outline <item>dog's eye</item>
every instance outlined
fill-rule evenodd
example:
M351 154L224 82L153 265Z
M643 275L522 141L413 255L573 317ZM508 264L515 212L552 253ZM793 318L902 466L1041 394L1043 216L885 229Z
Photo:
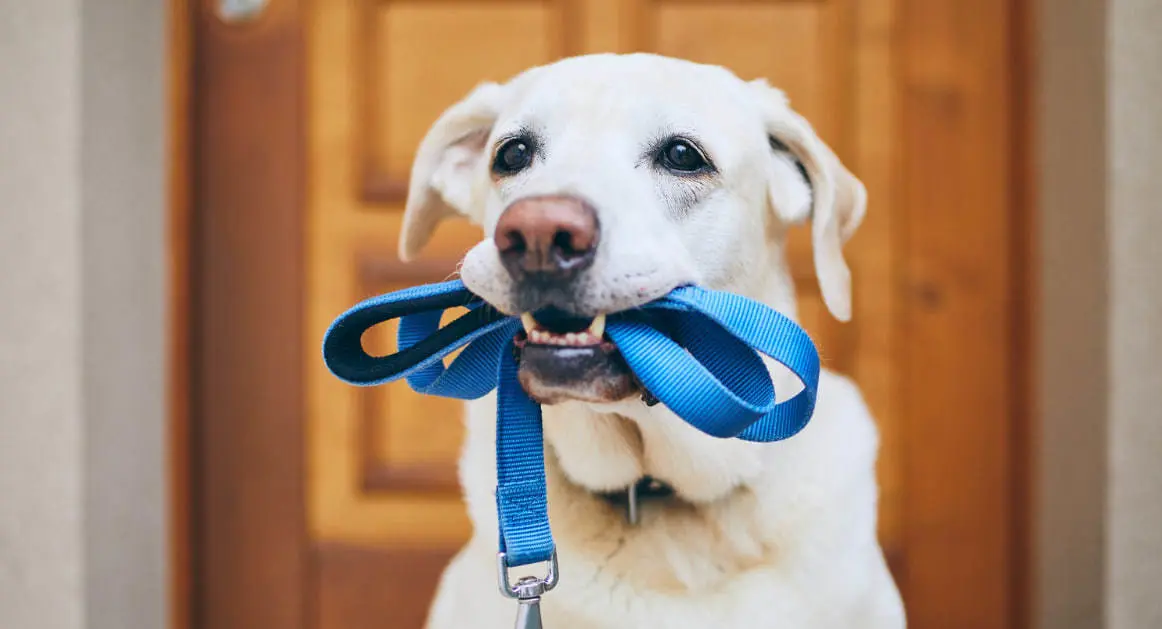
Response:
M505 142L499 149L496 154L492 167L493 172L500 175L509 175L517 173L526 168L531 163L533 151L530 141L524 138L514 138Z
M665 144L662 148L659 155L659 161L662 166L672 171L683 173L693 173L707 169L709 165L706 159L699 150L688 141L680 139L674 139Z

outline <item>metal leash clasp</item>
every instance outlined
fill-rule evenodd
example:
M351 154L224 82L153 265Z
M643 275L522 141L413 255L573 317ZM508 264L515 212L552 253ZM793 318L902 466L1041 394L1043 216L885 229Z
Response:
M518 600L518 612L514 629L543 629L540 607L540 600L543 595L553 589L558 584L558 565L556 549L552 551L549 563L548 571L545 577L523 576L513 585L510 581L505 552L498 553L497 557L498 579L502 596Z

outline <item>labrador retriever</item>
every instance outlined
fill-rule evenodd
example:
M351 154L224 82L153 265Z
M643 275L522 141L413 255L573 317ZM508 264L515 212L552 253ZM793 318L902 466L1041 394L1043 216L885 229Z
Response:
M795 317L795 293L783 252L789 228L810 222L815 270L826 307L840 321L851 318L850 274L841 250L865 214L866 191L781 93L762 80L745 82L723 68L647 54L574 57L526 71L504 84L484 83L442 115L423 139L414 164L399 248L404 260L415 256L444 217L463 216L481 226L487 237L467 253L458 272L467 286L497 308L524 320L519 377L529 395L543 403L550 513L562 565L561 585L541 602L550 629L638 628L898 629L905 626L903 607L876 537L876 428L859 391L849 379L824 370L815 418L798 436L772 445L714 438L697 432L660 405L651 405L603 332L606 313L632 309L688 282L742 294ZM495 397L468 404L460 477L475 534L446 569L429 613L429 629L498 629L512 626L516 605L496 592ZM630 486L642 486L645 496L630 523L623 504ZM771 361L777 391L795 392L795 379Z

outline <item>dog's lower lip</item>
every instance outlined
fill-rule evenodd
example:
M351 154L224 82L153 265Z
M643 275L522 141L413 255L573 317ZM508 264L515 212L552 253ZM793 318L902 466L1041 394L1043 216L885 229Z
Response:
M612 402L634 394L638 385L615 344L606 340L597 345L581 346L559 346L531 343L525 334L517 333L515 355L519 364L518 377L527 394L539 403L550 404L570 399L594 402Z

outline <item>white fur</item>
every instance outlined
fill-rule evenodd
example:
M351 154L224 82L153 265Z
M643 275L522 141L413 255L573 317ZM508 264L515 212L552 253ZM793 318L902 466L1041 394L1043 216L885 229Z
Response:
M850 317L850 277L840 249L864 216L865 191L778 91L760 81L745 83L724 69L650 55L592 55L533 69L503 85L485 84L443 115L420 145L400 244L403 257L414 256L442 217L462 213L491 233L502 211L516 199L537 194L574 194L585 198L596 208L602 229L596 262L585 276L579 302L594 313L631 309L688 281L745 294L794 316L794 291L783 255L787 227L811 219L817 273L825 303L838 319ZM571 401L544 408L550 512L561 563L561 585L542 601L546 624L553 629L652 627L899 629L905 625L902 605L876 539L875 425L854 383L825 370L814 420L797 437L773 445L716 439L695 431L661 405L648 407L636 399L600 405ZM495 582L495 400L491 397L469 404L460 476L476 535L445 571L429 619L429 629L511 627L516 604L499 596ZM648 160L649 144L670 133L695 137L708 152L719 174L694 181L663 172ZM460 270L466 285L501 309L512 313L511 284L490 237L468 253ZM644 474L667 480L683 501L647 504L637 527L592 492L624 487ZM488 170L498 140L523 127L545 140L529 170L494 181ZM794 377L770 364L781 398L795 389ZM768 134L788 146L791 156L771 150ZM805 182L795 162L802 163L812 183Z

